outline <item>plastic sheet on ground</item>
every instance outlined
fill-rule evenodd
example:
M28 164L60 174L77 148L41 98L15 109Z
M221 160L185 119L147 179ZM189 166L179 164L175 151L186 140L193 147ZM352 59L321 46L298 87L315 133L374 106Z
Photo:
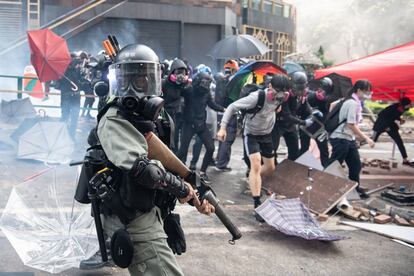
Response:
M75 192L78 172L76 168L61 166L54 168L35 178L15 186L12 191L0 221L0 228L7 238L25 265L34 268L52 273L59 273L67 269L78 267L81 260L88 258L98 250L98 245L94 223L89 205L77 203L73 198Z
M309 211L303 203L298 198L278 200L268 198L260 207L256 208L256 212L269 224L281 232L288 235L297 236L309 240L338 241L347 238L329 233L321 228L319 224L311 215Z

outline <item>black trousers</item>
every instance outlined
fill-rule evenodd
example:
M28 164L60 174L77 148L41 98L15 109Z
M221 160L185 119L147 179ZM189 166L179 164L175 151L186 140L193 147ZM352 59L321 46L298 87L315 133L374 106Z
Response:
M92 108L95 101L95 98L93 97L85 97L84 105L83 108L82 112L82 116L86 114L87 116L90 115L90 112ZM89 95L93 96L93 94L86 94Z
M80 93L75 93L63 91L61 91L61 121L67 122L68 125L69 133L73 138L75 137L79 114L80 108Z
M318 141L320 140L315 140L317 144L318 148L320 152L320 158L322 166L325 168L329 165L329 159L328 140L326 139L322 142ZM310 142L311 138L304 132L301 130L299 131L300 143L300 147L299 156L309 150Z
M359 187L360 179L361 163L357 145L355 141L351 141L344 139L334 138L329 140L332 146L332 154L329 163L330 164L337 160L342 164L345 160L349 170L349 179L358 182Z
M299 156L299 140L298 133L296 130L292 131L288 131L284 130L286 129L280 128L275 125L275 126L272 131L272 139L275 152L275 161L277 157L277 150L279 146L280 142L280 138L283 137L285 141L286 145L288 149L288 159L293 161L297 159Z
M388 134L394 141L396 143L403 158L404 159L406 159L408 156L402 139L398 131L398 126L396 123L392 123L389 128L385 129L382 131L374 131L373 139L376 143L379 137L383 132L387 132Z
M202 172L206 172L208 166L211 162L214 152L214 144L212 136L206 125L202 126L198 126L196 130L191 124L185 123L183 125L182 131L181 144L177 156L183 163L186 163L187 156L190 143L195 133L201 140L206 150L200 170Z

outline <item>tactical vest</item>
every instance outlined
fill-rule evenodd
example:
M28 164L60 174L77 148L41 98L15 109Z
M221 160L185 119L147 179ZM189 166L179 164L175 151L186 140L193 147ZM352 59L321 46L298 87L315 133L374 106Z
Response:
M98 120L97 126L92 130L88 138L88 143L92 146L88 150L87 156L92 154L95 157L99 157L105 160L96 160L92 163L100 166L94 166L87 172L83 166L80 181L84 178L83 182L89 183L89 181L96 172L103 167L111 168L114 172L114 181L113 186L115 191L114 198L111 202L102 202L101 212L107 215L117 215L124 224L127 224L135 218L137 212L145 213L150 211L154 206L158 206L161 210L163 218L174 209L176 201L175 197L163 191L145 188L137 184L134 178L130 176L127 172L123 171L112 164L107 158L100 144L97 134L97 127L100 120L109 109L111 107L116 107L123 117L127 120L143 135L148 132L151 131L157 134L162 133L160 139L169 146L172 133L170 124L161 120L155 122L149 121L138 116L125 112L119 104L115 101L107 104L99 113L97 118ZM79 194L78 198L75 197L79 202L88 203L85 199L85 195L81 196L78 192L80 184L78 186L77 195ZM85 194L85 187L83 189Z

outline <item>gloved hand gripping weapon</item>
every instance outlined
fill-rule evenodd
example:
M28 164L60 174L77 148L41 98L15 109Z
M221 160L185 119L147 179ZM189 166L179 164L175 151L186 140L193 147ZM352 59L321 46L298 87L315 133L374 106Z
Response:
M201 203L205 199L215 207L215 213L223 224L231 234L232 238L229 242L234 245L235 240L240 239L242 235L238 228L233 223L221 207L217 198L211 187L202 180L197 173L188 169L171 151L156 135L149 131L146 136L148 147L148 158L151 159L159 160L165 168L169 171L177 174L193 186L194 189L197 189Z

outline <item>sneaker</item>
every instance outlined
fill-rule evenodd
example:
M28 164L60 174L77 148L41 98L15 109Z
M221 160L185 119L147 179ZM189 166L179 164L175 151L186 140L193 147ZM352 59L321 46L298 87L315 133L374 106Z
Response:
M362 189L358 187L357 186L356 190L361 198L361 199L365 199L369 198L369 195Z
M205 183L210 184L211 182L211 181L207 175L206 173L200 173L200 177Z
M414 163L409 161L405 161L407 160L403 161L403 163L402 164L406 166L409 166L414 168Z
M259 214L255 212L255 217L256 221L258 221L260 223L265 223L265 221Z
M226 166L227 167L220 168L222 167L217 167L216 165L215 169L222 172L229 172L233 170L231 168Z
M195 163L191 163L189 167L189 169L193 171L196 170L196 164Z
M209 162L209 166L216 166L216 160L212 159L210 163Z

